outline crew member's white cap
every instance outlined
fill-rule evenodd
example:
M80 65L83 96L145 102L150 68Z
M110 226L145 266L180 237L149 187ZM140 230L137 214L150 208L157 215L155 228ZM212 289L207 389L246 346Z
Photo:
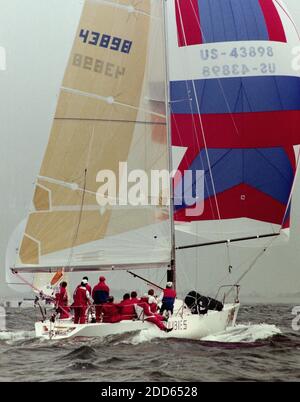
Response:
M173 283L171 282L167 282L166 285L166 287L171 288L173 285Z

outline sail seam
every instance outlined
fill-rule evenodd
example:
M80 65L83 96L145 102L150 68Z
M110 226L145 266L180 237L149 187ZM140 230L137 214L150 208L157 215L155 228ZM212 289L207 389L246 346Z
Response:
M140 121L132 120L112 119L102 119L82 118L69 117L65 118L57 117L53 119L56 120L60 120L65 121L63 120L78 121L93 121L117 123L131 123L140 124L159 125L166 126L166 123L160 122L143 121L139 120Z

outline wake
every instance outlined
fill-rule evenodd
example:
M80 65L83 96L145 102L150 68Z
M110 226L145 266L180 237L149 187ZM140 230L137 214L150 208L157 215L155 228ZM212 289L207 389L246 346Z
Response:
M229 328L222 332L202 338L201 341L219 342L226 343L252 343L268 339L274 336L282 333L280 329L274 325L262 323L263 324L253 324L249 323L248 325L244 324L240 324L233 327Z
M227 344L250 343L252 344L260 341L269 339L276 335L282 334L280 329L274 325L262 323L263 324L240 324L219 333L201 338L199 338L199 341ZM136 345L154 340L159 338L168 339L161 331L155 328L143 330L136 334L132 335L126 339L121 340L119 343L124 343L134 345ZM172 341L176 341L176 338L172 338Z

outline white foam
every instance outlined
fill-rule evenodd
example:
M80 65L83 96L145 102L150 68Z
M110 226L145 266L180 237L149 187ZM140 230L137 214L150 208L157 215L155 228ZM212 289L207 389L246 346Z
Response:
M275 325L265 324L266 323L258 324L250 324L240 324L219 333L202 338L201 337L201 341L219 342L226 343L250 343L270 338L275 335L282 333L280 329ZM156 338L166 338L166 334L155 327L143 330L136 334L120 342L121 343L136 345L146 342L150 342L152 340Z
M249 342L255 342L255 341L267 339L275 335L282 333L280 329L274 325L262 323L263 324L247 324L249 325L241 324L237 325L222 332L214 335L210 335L206 337L201 339L205 341L224 342L228 343Z
M127 344L136 345L146 342L148 342L156 338L161 338L165 337L165 333L163 332L159 329L155 327L152 328L146 329L145 329L136 334L122 342Z
M4 331L0 331L0 341L18 341L35 338L35 332L33 331L18 331L14 332Z

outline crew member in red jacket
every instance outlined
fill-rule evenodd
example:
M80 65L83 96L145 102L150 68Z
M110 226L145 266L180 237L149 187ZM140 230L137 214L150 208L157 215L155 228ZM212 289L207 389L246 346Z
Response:
M56 308L60 319L66 319L70 317L70 308L68 305L68 299L67 286L67 282L63 281L60 285L59 289L55 296L56 300Z
M132 291L130 296L131 298L131 300L132 304L136 304L140 302L140 300L137 296L137 292L136 291Z
M171 282L167 282L166 287L160 296L160 300L162 301L162 305L160 309L160 313L162 314L165 312L163 311L171 312L169 313L173 314L174 305L176 296L176 292L173 288L173 283Z
M88 282L88 278L86 275L84 278L83 276L81 283L85 283L86 284L86 288L91 296L92 294L92 289L89 283ZM82 285L80 284L76 287L78 288Z
M118 305L114 303L114 298L113 296L109 296L107 302L102 306L103 322L106 323L114 323L118 322L122 319L121 318Z
M165 332L169 332L172 331L172 328L168 328L164 325L163 321L167 320L166 319L166 318L159 314L153 314L150 310L150 308L148 302L148 295L143 296L138 304L138 306L142 308L144 316L146 316L145 320L154 324L161 330Z
M149 289L148 294L148 302L150 309L152 313L156 313L158 308L157 303L157 299L154 294L154 290L153 289Z
M86 276L81 279L84 281L86 281L86 288L88 291L91 296L92 294L92 289L89 283L88 282L88 277Z
M109 295L110 288L106 285L104 276L100 276L99 279L99 283L95 286L94 287L92 293L92 297L96 306L96 321L100 323L100 317L102 310L102 305L107 302Z
M86 322L86 314L87 308L89 304L93 304L93 301L89 292L87 289L87 284L84 279L83 279L81 283L75 290L74 295L73 293L74 303L73 302L74 310L74 323L76 324L80 323L81 324L85 324Z
M124 294L123 299L118 305L120 310L121 320L131 320L135 318L136 318L136 314L134 304L130 298L130 297L129 293L125 293L127 294Z

